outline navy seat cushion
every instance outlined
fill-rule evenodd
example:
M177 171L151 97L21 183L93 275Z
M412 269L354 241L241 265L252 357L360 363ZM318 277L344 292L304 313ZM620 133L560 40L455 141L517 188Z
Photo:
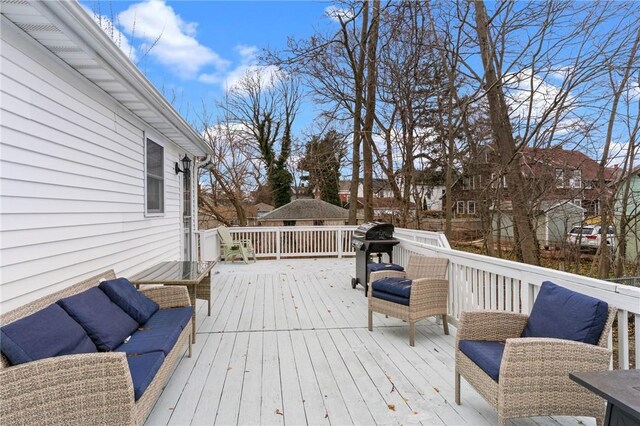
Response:
M372 285L373 290L381 292L387 293L409 299L410 297L412 282L412 280L404 278L396 277L390 277L374 281Z
M597 344L608 316L608 304L598 299L570 290L547 281L543 283L533 307L526 326L521 337L542 337L563 339L576 341L591 344Z
M505 342L488 341L460 340L459 345L459 350L463 353L496 382L498 382L501 362L505 346Z
M409 306L410 299L400 296L380 291L372 290L372 297L389 301L395 303L404 305Z
M143 324L143 328L148 328L169 327L179 325L183 330L191 318L193 312L191 307L180 307L178 308L161 309L154 313L148 321Z
M126 278L117 278L119 279L110 280L100 283L99 288L117 305L131 317L140 324L146 323L151 316L159 309L159 305L155 302L147 297L136 289Z
M387 270L401 271L405 271L403 267L399 265L390 263L370 263L366 266L370 272L382 271Z
M100 351L110 351L119 345L138 328L139 324L118 306L110 300L108 296L98 287L93 287L83 292L57 301L60 306L76 321L80 324Z
M128 365L132 379L134 390L135 400L137 401L143 394L150 384L164 362L165 356L163 352L150 352L152 353L129 355L127 357Z
M118 346L115 350L118 352L124 352L128 354L141 354L159 351L163 352L167 356L178 339L182 329L179 325L175 325L170 327L142 328L132 334L129 340Z
M15 365L55 356L97 352L96 346L91 340L83 328L58 305L53 304L28 316L6 325L0 328L0 349L10 362Z

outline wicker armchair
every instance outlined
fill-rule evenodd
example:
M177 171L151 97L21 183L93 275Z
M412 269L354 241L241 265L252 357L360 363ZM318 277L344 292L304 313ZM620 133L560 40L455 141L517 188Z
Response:
M411 255L405 271L385 271L371 272L370 277L368 297L368 328L371 332L373 328L373 312L379 313L405 320L409 323L409 336L410 346L415 346L415 322L431 316L441 315L443 323L444 333L448 335L447 308L448 282L446 275L448 264L448 259ZM408 278L412 280L410 293L409 304L405 305L376 297L373 290L372 283L380 279L394 277Z
M225 262L229 259L238 257L242 258L245 264L248 263L248 257L252 256L255 263L256 260L256 255L251 240L246 239L238 240L233 240L232 236L227 227L221 226L216 229L220 238L223 255Z
M603 424L605 404L602 399L584 388L571 381L569 377L569 372L608 370L612 351L606 348L608 337L617 309L609 306L604 328L596 345L569 340L550 338L520 337L530 316L524 314L495 311L463 312L459 321L456 339L455 401L460 406L460 379L461 375L497 412L499 425L505 425L508 418L549 415L594 416L598 425ZM504 342L504 350L499 366L499 375L496 381L459 349L462 340L471 341L481 341Z

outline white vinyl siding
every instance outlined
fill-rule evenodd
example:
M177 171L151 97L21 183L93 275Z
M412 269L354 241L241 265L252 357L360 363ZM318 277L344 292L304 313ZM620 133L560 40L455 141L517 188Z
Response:
M162 260L179 260L182 254L179 180L173 172L173 164L184 151L154 133L154 138L165 147L164 154L165 215L158 217L145 217L144 134L151 129L116 101L18 30L6 26L2 32L0 86L2 137L0 148L1 220L1 310L5 311L108 269L114 269L118 275L129 276Z

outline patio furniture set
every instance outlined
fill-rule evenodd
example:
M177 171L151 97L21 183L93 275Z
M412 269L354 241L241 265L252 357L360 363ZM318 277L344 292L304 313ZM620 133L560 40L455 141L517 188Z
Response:
M105 423L142 424L149 414L186 346L191 357L191 345L195 340L195 297L206 298L211 314L210 272L214 263L164 262L127 280L109 271L47 296L0 316L2 354L0 424L76 423ZM608 370L612 352L606 346L616 310L602 301L547 282L541 288L530 315L492 311L463 312L458 324L455 349L455 401L460 405L460 377L464 378L497 412L500 426L510 418L546 415L593 416L599 425L604 421L605 405L601 398L570 379L570 373ZM410 255L406 269L388 264L372 264L368 287L368 329L373 331L373 312L408 321L410 346L415 346L415 322L433 315L442 320L444 333L448 334L447 307L447 259ZM248 244L230 241L224 251L242 257L254 251ZM136 290L135 285L159 283L167 285Z
M503 426L509 418L550 415L595 417L598 426L604 422L605 406L601 398L570 380L569 373L576 372L608 370L612 352L606 345L617 310L603 301L573 291L545 281L541 288L530 315L498 311L464 311L458 323L456 339L455 401L460 406L460 377L464 378L497 412L499 425ZM372 332L372 317L375 312L405 320L409 325L409 345L415 345L415 321L431 316L441 316L445 334L448 334L447 317L447 298L448 282L446 275L448 263L446 259L410 256L406 271L395 270L397 265L383 264L372 264L369 285L372 290L368 295L368 328Z

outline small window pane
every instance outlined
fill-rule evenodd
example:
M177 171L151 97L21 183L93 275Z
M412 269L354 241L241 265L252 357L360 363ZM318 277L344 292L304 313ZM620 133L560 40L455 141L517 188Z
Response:
M146 147L146 192L147 213L164 213L164 177L163 173L164 163L164 151L163 147L147 138Z

